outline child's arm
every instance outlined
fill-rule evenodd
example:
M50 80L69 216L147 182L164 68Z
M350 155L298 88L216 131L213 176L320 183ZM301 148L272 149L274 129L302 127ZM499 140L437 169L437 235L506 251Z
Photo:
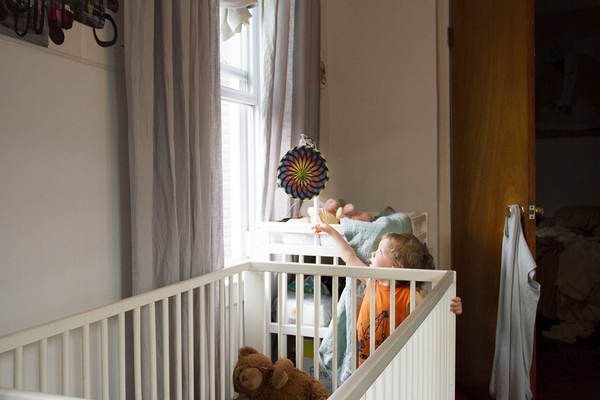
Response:
M338 231L333 228L328 224L322 221L317 213L318 222L312 227L316 233L324 232L330 236L336 249L341 257L347 265L352 266L366 266L364 262L360 260L353 249L344 239Z
M461 299L460 297L456 297L451 300L451 304L450 311L459 316L462 312L462 304ZM415 303L415 307L418 306L422 299L422 298L419 292L417 292L416 295ZM407 308L407 314L411 313L410 312L410 302Z

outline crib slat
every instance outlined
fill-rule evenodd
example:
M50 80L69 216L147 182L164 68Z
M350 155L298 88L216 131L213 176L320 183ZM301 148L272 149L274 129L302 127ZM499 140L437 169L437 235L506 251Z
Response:
M220 374L219 378L220 382L220 398L225 400L225 393L227 384L226 381L225 344L226 343L225 338L225 290L224 279L220 279L219 282L219 347L219 360Z
M181 293L178 293L175 297L175 315L176 319L175 324L176 327L175 338L176 379L176 396L177 400L182 400L183 396L182 391L182 324L182 306Z
M333 329L332 336L333 347L332 368L332 391L337 390L338 375L337 368L337 358L338 348L337 344L338 338L338 326L337 322L332 324ZM332 279L332 288L333 294L332 303L332 321L338 321L338 316L337 312L339 293L339 277L335 276Z
M320 315L321 293L321 275L314 275L314 319L313 323L314 327L313 352L313 359L314 377L318 380L320 380L319 365L319 352L320 338L319 334L320 322Z
M210 399L216 399L216 372L214 367L216 362L216 357L215 334L214 329L212 329L215 325L215 287L214 282L211 282L209 288L209 327L212 327L209 331L209 377Z
M432 343L432 349L430 352L430 365L436 365L436 355L440 354L439 337L440 333L438 328L439 318L439 311L432 320L432 326L433 324L431 341ZM439 398L439 382L441 382L440 365L438 365L434 368L433 368L430 374L431 383L430 396Z
M429 340L430 346L428 350L429 355L428 360L428 365L435 365L434 351L437 350L435 333L437 334L435 327L436 327L436 321L434 317L430 322L431 326L432 326L429 335ZM434 382L440 382L435 380L435 376L437 375L437 370L439 367L428 369L429 373L428 372L429 381L427 386L428 396L431 397L433 396L433 391L435 387Z
M433 331L432 338L433 348L431 351L430 365L434 366L431 375L432 388L430 391L430 395L435 398L441 398L441 393L440 391L442 379L441 368L441 364L443 364L443 357L437 356L441 354L441 341L439 327L439 316L440 318L439 310L434 310L432 324L433 322ZM441 361L436 364L437 358Z
M120 313L118 316L118 352L119 362L118 366L119 384L119 400L126 400L126 365L125 332L125 313Z
M163 398L167 400L170 399L170 381L169 377L170 365L170 352L169 345L170 341L169 328L169 298L162 299L162 322L163 354Z
M369 281L370 287L370 330L369 336L370 338L370 355L374 354L375 348L375 337L376 331L375 333L376 328L375 321L375 279L371 278Z
M135 400L142 400L142 377L141 344L141 313L140 308L135 308L133 311L133 326L134 348L134 374ZM151 308L155 305L151 302L150 306Z
M443 337L444 331L442 328L442 319L444 314L437 310L435 321L435 338L437 351L434 360L434 365L436 365L436 372L433 378L437 384L433 394L434 397L442 399L446 398L444 387L445 387L445 376L444 371L446 367L446 361L445 348L444 344L447 338Z
M270 299L271 289L271 274L265 271L262 275L263 275L263 292L266 296L262 310L262 317L261 326L266 326L267 323L270 322L271 314L271 303ZM262 353L267 354L268 350L270 353L271 345L271 335L267 334L262 334L263 340L262 339L263 344Z
M413 351L414 349L414 341L410 340L407 344L407 367L404 381L407 387L407 398L414 398L415 395L412 390L413 385L408 385L408 383L413 381L414 363Z
M201 286L199 290L199 318L200 340L200 352L199 350L200 362L199 366L200 372L200 397L202 400L206 399L206 352L207 343L206 336L206 325L205 290L205 286Z
M157 361L157 346L156 321L156 302L149 303L149 327L150 353L150 362L151 396L151 400L158 400L158 391L157 372L158 368ZM140 382L139 392L139 396L142 396L141 389L141 384ZM136 397L138 392L136 391Z
M65 397L70 395L70 364L69 331L62 333L62 393Z
M394 295L390 295L390 325L389 323L390 330L389 334L391 335L391 333L395 330L396 312L395 306L396 304L395 298L395 293L396 281L392 279L391 281L390 279L390 294L394 293Z
M40 378L39 376L40 382L40 392L44 393L48 393L48 358L47 339L42 339L39 343L39 357L40 361L39 368Z
M441 330L442 334L440 335L445 339L442 339L442 350L444 353L444 361L447 368L453 368L453 363L451 360L450 354L452 350L450 347L450 343L454 344L453 343L452 334L449 324L451 313L446 314L445 316L442 312L442 318L441 318L443 326ZM443 379L442 380L443 385L442 388L446 388L450 386L454 381L450 381L449 374L442 372ZM451 391L454 393L454 390Z
M412 280L410 282L410 312L413 312L415 308L415 303L417 302L413 299L416 299L416 282Z
M228 307L229 325L229 329L227 330L229 338L229 364L228 372L227 376L231 377L232 376L235 363L235 356L237 352L235 350L235 336L233 333L235 330L234 293L234 280L232 275L228 279L229 286L228 289L228 300L229 298ZM234 392L233 380L228 378L229 386L229 391L232 396Z
M352 327L356 327L357 325L356 303L357 299L357 289L356 285L357 281L354 277L350 278L351 292L352 301L351 302L352 316L351 314L352 322ZM357 363L357 353L355 350L357 347L357 330L353 328L352 337L352 351L351 349L352 357L351 355L352 361L352 373L354 373L356 369Z
M392 378L393 376L392 394L391 398L396 399L400 399L400 385L401 379L396 378L401 376L400 372L401 356L399 353L394 359L392 366Z
M102 392L104 400L109 400L109 373L108 350L109 346L108 339L108 320L104 318L101 322L101 354L102 376L102 386L103 388Z
M243 293L243 276L241 272L237 275L238 289L238 304L237 308L238 316L238 346L239 348L243 347L244 343L244 320L243 315L244 317L243 309L244 305L243 298L244 294ZM235 355L237 358L237 351Z
M367 390L366 395L366 400L377 400L376 393L376 384L375 384Z
M187 307L188 323L187 327L188 345L188 371L187 390L189 399L194 399L194 376L195 378L194 369L194 337L195 339L194 330L194 317L193 310L194 298L193 291L191 288L187 293Z
M417 366L416 370L417 382L418 387L417 392L422 399L425 391L423 386L423 382L425 382L426 378L427 371L424 367L426 364L427 350L423 348L426 344L427 339L425 333L425 329L423 329L423 325L428 322L426 320L417 330L415 334L416 347L417 351L416 362Z
M17 389L23 389L23 347L17 347L14 352L14 387Z
M283 330L283 324L286 323L285 317L287 308L287 289L288 273L282 273L282 285L279 291L283 300L283 316L281 320L281 325ZM281 341L282 355L280 355L280 358L286 358L288 350L287 347L287 334L281 334Z
M90 378L90 360L89 325L84 325L82 328L82 355L83 389L83 397L87 399L91 399Z
M297 306L304 304L304 274L296 274L296 343L296 367L303 371L304 339L301 333L304 317L303 310L303 306Z
M400 385L400 398L402 399L407 398L407 389L408 391L407 378L408 366L407 355L408 351L407 346L400 351L400 371L401 373L399 381Z
M393 373L393 368L386 368L386 369L383 375L384 379L383 386L384 384L384 397L382 398L390 398L389 395L393 390L393 378L392 371Z
M377 394L380 399L388 398L384 395L387 393L386 390L386 383L387 377L386 370L384 370L384 371L375 382L375 389L374 393L377 397Z
M278 325L278 358L284 358L285 354L283 346L283 325L285 316L287 293L286 289L285 291L284 273L278 273L277 278L277 291L278 307L277 312L278 316L277 321Z

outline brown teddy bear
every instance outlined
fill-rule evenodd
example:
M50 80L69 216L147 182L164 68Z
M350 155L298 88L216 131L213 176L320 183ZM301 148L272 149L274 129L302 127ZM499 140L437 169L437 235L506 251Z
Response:
M235 391L243 395L237 399L258 400L319 400L328 398L329 394L324 385L312 376L294 367L292 362L288 359L280 359L273 365L269 358L251 347L247 346L240 349L237 363L234 370L233 377Z

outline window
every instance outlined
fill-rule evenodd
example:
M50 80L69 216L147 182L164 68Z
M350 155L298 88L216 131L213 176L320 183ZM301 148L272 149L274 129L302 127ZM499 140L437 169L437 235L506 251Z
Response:
M252 222L249 217L253 204L253 168L252 149L254 145L254 138L257 131L258 99L258 14L257 9L249 9L253 16L250 20L250 26L243 25L242 30L221 44L222 127L224 228L225 260L227 264L246 258L249 254L249 233ZM221 8L222 19L226 9Z

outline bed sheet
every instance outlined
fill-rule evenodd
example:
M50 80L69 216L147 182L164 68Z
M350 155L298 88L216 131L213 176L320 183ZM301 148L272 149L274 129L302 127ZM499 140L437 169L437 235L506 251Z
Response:
M543 316L560 321L547 331L541 332L544 336L570 343L575 342L578 337L587 338L600 323L600 238L597 234L600 226L599 207L567 207L557 211L554 217L540 223L537 229L537 276L543 288L538 310Z

